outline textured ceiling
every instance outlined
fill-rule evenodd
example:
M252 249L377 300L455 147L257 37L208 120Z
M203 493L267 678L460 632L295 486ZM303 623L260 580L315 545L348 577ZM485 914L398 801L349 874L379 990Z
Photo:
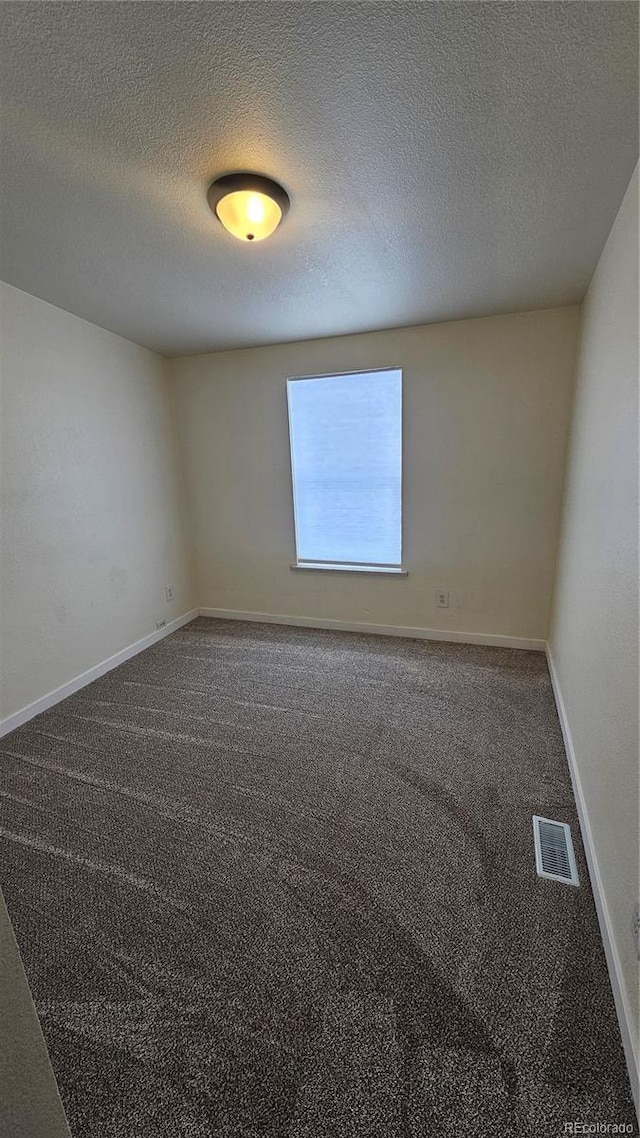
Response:
M167 355L320 336L576 302L583 294L637 159L637 6L633 3L465 3L237 2L225 3L3 3L0 7L4 109L2 277L20 288ZM291 213L273 238L258 245L241 244L225 233L208 208L205 192L213 176L244 167L282 181L292 197Z

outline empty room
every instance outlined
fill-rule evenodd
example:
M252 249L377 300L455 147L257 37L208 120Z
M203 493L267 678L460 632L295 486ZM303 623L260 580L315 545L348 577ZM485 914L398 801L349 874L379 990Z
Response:
M570 1134L638 1134L640 904L638 690L638 4L628 2L231 1L11 2L0 4L2 143L0 215L1 536L0 589L0 1135L4 1138L547 1138Z

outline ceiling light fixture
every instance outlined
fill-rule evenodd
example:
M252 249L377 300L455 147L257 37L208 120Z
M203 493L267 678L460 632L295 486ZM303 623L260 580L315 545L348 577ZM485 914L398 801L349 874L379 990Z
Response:
M284 188L270 178L246 172L225 175L215 180L209 188L207 197L210 207L225 228L234 236L241 240L250 242L262 240L272 234L288 211L290 203L289 198Z

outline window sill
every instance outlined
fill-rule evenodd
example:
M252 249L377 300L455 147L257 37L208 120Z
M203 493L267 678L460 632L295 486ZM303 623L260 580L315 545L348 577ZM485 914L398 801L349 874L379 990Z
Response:
M382 566L370 566L355 564L326 563L298 562L290 566L291 570L312 571L322 571L356 573L384 575L407 576L409 571L400 567Z

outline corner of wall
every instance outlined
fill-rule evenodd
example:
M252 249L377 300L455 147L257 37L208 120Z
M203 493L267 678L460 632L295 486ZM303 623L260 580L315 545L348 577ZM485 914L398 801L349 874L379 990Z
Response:
M548 637L547 654L618 1017L635 1103L639 1109L638 969L632 937L632 913L639 899L638 848L638 733L637 710L638 648L638 432L638 171L636 167L581 306L576 353L572 415L565 460L563 503L558 539Z

